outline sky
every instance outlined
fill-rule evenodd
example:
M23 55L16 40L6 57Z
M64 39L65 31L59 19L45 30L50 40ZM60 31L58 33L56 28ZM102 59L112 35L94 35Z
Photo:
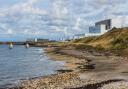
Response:
M30 38L42 38L55 39L59 39L65 37L70 37L74 35L75 34L83 33L87 33L88 31L88 27L93 24L97 21L110 18L114 18L128 16L128 0L0 0L0 41L7 41L24 40Z

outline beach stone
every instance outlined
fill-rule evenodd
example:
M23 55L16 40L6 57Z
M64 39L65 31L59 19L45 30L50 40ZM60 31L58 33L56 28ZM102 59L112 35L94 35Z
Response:
M70 86L77 85L77 84L80 80L78 73L71 72L73 73L66 73L53 75L39 78L27 80L22 82L20 86L15 89L64 89L66 87Z
M117 82L104 85L102 88L99 89L128 89L128 82L122 81L121 82Z

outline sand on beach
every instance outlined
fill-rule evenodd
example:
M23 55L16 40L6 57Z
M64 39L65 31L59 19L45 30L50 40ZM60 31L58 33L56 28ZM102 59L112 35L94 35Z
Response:
M52 75L50 76L37 78L24 81L20 84L21 85L14 88L15 89L123 89L128 89L128 74L127 70L128 72L127 66L128 68L128 62L127 58L122 57L111 54L99 53L94 51L93 52L89 50L82 51L73 49L74 48L63 48L59 49L56 47L47 47L49 48L45 48L45 50L47 54L52 60L58 61L65 61L65 68L61 70L58 70L58 74Z

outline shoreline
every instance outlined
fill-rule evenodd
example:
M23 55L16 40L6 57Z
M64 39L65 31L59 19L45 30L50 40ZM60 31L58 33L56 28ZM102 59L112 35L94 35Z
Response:
M117 83L119 87L123 86L125 88L123 89L127 89L128 87L128 76L124 72L124 74L119 72L122 71L122 63L126 62L127 60L127 59L125 60L124 58L116 56L110 55L106 55L94 52L88 52L87 50L83 52L76 50L72 48L68 48L50 47L46 47L45 50L50 59L56 61L63 61L67 62L65 64L66 69L56 70L60 73L45 77L45 76L27 80L23 81L20 86L18 86L14 88L9 88L12 89L37 89L35 88L42 89L83 89L81 88L88 89L96 89L104 87L102 88L105 89L119 89L114 87L115 83ZM104 64L104 65L106 66L102 67L100 66ZM111 85L114 88L110 88ZM115 69L117 68L121 70L119 70ZM120 61L124 60L123 61L123 62ZM107 63L105 64L103 63ZM124 71L126 71L125 69ZM110 86L108 85L110 84ZM118 59L120 60L117 60ZM126 65L125 66L126 68ZM57 82L58 81L60 82Z
M86 80L90 79L88 80L94 79L95 81L97 80L101 80L106 81L107 79L111 80L115 79L116 80L124 80L128 81L128 77L127 74L128 72L124 72L124 71L128 71L126 68L127 66L127 62L128 58L115 55L111 53L98 53L97 51L93 50L94 51L88 50L82 51L74 49L75 48L66 48L60 47L56 48L52 47L54 48L48 48L44 50L46 50L48 55L54 60L60 61L60 60L64 61L62 60L66 61L65 67L66 65L67 69L68 70L65 70L59 71L63 73L63 71L68 72L78 72L81 79ZM123 89L127 89L128 87L126 88ZM126 85L125 83L124 86ZM71 70L73 71L70 71Z

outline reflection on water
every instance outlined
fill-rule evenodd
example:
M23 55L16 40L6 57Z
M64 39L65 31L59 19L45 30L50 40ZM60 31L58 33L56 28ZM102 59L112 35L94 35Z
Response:
M64 63L63 62L59 62L50 60L49 59L42 48L30 47L32 48L27 49L23 46L14 46L14 48L10 50L7 45L1 45L0 48L0 86L8 84L15 82L16 82L21 79L25 79L34 77L43 76L55 73L57 73L54 71L60 69L60 67L62 67Z

